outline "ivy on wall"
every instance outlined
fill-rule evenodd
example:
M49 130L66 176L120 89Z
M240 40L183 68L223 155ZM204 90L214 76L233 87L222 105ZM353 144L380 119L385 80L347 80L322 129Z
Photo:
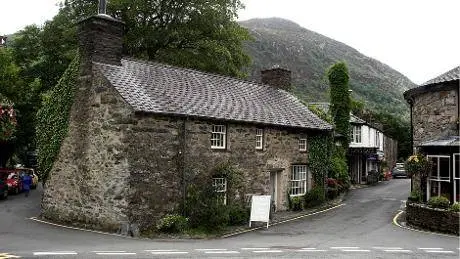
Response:
M350 140L349 132L350 124L349 122L350 118L351 103L348 83L349 79L348 69L344 62L338 62L329 68L327 74L330 86L331 109L331 113L334 120L335 126L335 131L343 137L342 144L343 147L347 148Z
M309 167L312 173L313 179L317 186L322 188L324 181L327 176L329 168L329 153L331 140L329 136L325 135L317 135L309 138L309 146L308 144L309 150L308 155Z
M55 87L45 93L42 97L42 104L36 115L36 121L38 157L38 164L42 179L46 181L51 170L54 162L59 152L62 141L67 134L70 110L73 103L75 89L76 89L79 72L80 62L78 54L71 63Z

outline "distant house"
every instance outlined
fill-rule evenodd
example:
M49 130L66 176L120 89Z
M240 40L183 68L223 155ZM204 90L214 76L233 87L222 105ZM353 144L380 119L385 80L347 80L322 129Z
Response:
M428 199L435 196L445 196L454 202L460 200L460 154L459 119L460 108L459 105L459 92L460 66L459 66L435 78L424 83L418 87L409 90L404 93L404 97L411 107L411 121L414 152L426 154L433 164L432 170L427 178L424 199Z
M6 47L6 43L7 37L5 36L1 36L0 34L0 48L5 47Z
M366 121L350 113L350 139L349 148L347 151L348 164L350 177L353 183L364 184L367 182L367 176L371 170L379 171L383 161L390 167L396 163L397 155L397 141L384 134L381 128ZM329 103L320 103L316 102L311 104L325 111L329 110Z
M183 198L187 182L198 176L210 178L224 195L230 188L226 178L220 175L213 175L213 169L223 162L231 161L244 173L245 195L259 194L272 195L276 210L286 210L288 195L296 196L305 194L313 185L308 158L308 141L310 137L330 133L332 126L316 116L294 96L282 89L290 85L290 72L282 69L267 70L263 72L263 84L151 62L122 57L122 23L103 14L88 18L79 24L80 51L83 59L81 82L77 89L71 112L69 131L62 145L46 186L42 204L42 215L53 220L67 222L78 222L100 229L115 230L125 223L137 225L141 231L154 227L158 219L178 207Z

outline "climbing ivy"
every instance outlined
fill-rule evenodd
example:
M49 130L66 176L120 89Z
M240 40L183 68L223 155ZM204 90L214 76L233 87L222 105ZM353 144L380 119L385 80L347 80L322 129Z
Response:
M78 54L71 63L55 87L42 95L42 106L38 111L36 116L37 128L37 133L38 163L42 179L46 181L51 170L56 157L60 149L61 143L67 133L68 127L70 109L73 102L79 72L80 60Z
M348 82L349 80L348 70L346 64L343 62L338 62L329 68L327 74L330 86L331 112L333 118L335 123L335 131L343 137L342 144L343 147L347 148L350 139L349 134L350 122L349 124L350 116L351 102L350 102Z
M329 168L329 153L331 142L331 138L326 135L317 135L310 138L308 148L309 146L308 159L309 163L309 167L312 173L313 179L317 187L323 188L323 184L326 176L327 176Z

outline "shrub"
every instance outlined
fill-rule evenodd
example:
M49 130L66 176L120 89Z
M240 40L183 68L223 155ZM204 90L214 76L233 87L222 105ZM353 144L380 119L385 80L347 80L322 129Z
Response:
M229 205L228 209L229 217L229 225L235 226L236 225L242 225L248 222L249 222L250 210L250 208L244 206L239 204L235 204L233 205Z
M185 207L186 215L189 219L190 228L200 228L212 232L221 230L229 224L229 215L227 206L222 203L214 189L209 187L198 188L197 186L190 186L186 201Z
M440 196L438 197L433 197L429 199L428 204L431 207L436 208L440 208L445 209L449 208L449 201L446 197Z
M337 188L338 183L336 179L330 178L328 178L327 181L327 186L331 188Z
M460 203L458 202L453 203L450 207L449 210L456 212L460 212Z
M169 233L180 233L184 231L187 228L188 224L188 219L180 215L176 214L168 214L159 220L156 227L160 232Z
M338 189L334 188L327 188L327 199L331 200L336 198L338 195Z
M306 193L304 197L305 207L312 207L320 205L325 201L324 193L324 189L320 187L316 186L318 187L315 187L307 193Z
M410 194L410 196L408 198L409 201L416 202L420 202L421 200L421 194L419 190L413 190Z
M296 197L292 197L292 210L294 211L298 211L302 210L302 200L300 196L294 196Z

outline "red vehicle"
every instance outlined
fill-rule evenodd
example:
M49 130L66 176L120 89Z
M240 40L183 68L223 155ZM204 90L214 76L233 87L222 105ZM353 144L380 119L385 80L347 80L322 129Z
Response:
M12 193L18 194L18 193L22 192L23 188L23 184L18 171L14 170L9 170L8 169L9 173L7 177L7 183L9 192Z

